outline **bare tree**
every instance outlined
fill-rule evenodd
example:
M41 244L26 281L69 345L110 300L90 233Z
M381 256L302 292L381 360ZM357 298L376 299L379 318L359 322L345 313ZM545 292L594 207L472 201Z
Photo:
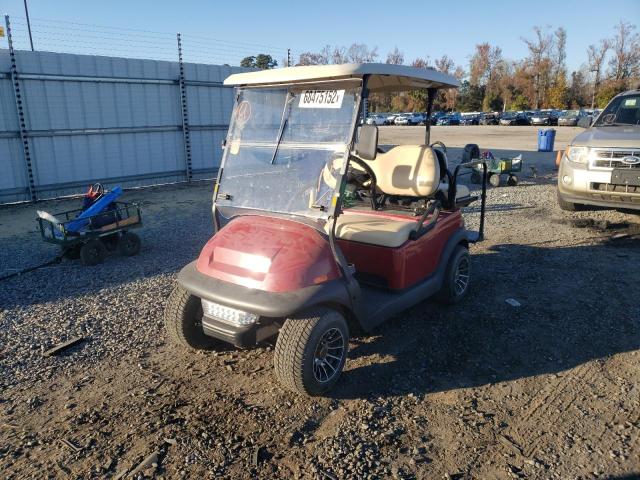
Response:
M557 78L558 75L565 75L566 71L566 43L567 35L566 31L563 27L559 27L554 33L555 41L556 52L555 61L555 77Z
M421 57L414 59L412 63L411 64L412 67L419 68L432 68L430 63L430 59L427 55L427 57L421 58Z
M595 98L598 92L600 86L603 64L608 51L611 47L610 39L602 39L598 46L592 44L588 46L587 50L589 71L594 74L594 79L592 91L591 108L594 108L595 104Z
M387 55L386 63L389 64L393 64L400 65L404 64L404 54L399 50L397 46L396 46L393 51L389 52Z
M611 70L612 77L617 81L624 81L631 77L638 75L640 71L640 37L638 33L634 33L635 25L621 21L616 27L616 34L612 42L612 47L614 52L614 56L609 63Z
M363 44L353 43L348 49L346 54L346 58L351 62L356 63L370 63L375 61L378 57L377 46L370 49L367 45Z
M524 38L522 39L526 45L529 51L529 55L528 62L533 74L534 84L534 104L535 108L539 108L543 96L549 84L550 70L551 64L550 55L554 45L554 40L547 30L537 26L533 28L535 35L533 40Z

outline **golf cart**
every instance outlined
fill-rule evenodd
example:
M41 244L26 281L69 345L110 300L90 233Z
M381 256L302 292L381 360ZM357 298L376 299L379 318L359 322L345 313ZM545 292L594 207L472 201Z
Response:
M433 70L383 64L346 64L323 66L302 66L231 75L223 83L236 86L235 103L213 199L214 236L206 243L198 259L182 269L165 310L165 324L170 339L192 349L214 348L220 340L245 348L277 337L274 362L276 375L285 388L309 395L320 395L336 383L347 357L350 330L369 331L385 320L432 296L445 303L458 303L468 292L471 272L468 245L483 238L486 174L482 186L480 231L467 231L459 209L478 199L458 182L459 164L452 173L447 165L446 148L440 141L430 145L430 127L427 121L424 145L400 145L386 151L378 146L378 126L356 124L369 93L419 89L427 91L428 119L438 88L457 88L456 78Z

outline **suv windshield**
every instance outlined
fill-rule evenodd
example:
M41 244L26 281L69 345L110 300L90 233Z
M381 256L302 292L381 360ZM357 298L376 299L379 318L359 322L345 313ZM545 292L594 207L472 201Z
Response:
M356 116L361 87L359 80L348 82L238 89L236 105L233 113L223 160L223 169L216 202L220 205L316 217L326 217L336 184L335 178L339 173L341 161L350 142Z
M640 94L635 94L614 98L600 115L594 125L595 126L624 125L640 125Z

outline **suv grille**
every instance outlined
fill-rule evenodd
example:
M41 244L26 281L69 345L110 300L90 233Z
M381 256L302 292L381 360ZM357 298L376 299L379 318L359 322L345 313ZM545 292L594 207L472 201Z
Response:
M633 156L640 157L640 148L629 149L627 148L592 148L592 155L591 166L595 168L604 169L610 169L615 168L619 169L632 168L636 168L640 169L640 163L633 164L627 164L622 162L622 158L629 156Z

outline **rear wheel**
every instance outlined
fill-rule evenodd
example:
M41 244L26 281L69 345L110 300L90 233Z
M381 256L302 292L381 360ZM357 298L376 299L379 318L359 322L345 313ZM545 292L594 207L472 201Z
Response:
M509 175L507 182L507 185L510 186L516 186L518 183L518 178L517 176L512 174L513 175Z
M471 182L474 184L481 184L482 182L482 174L479 172L475 170L473 170L471 174Z
M117 245L118 250L122 256L133 256L139 253L141 245L141 241L138 235L134 233L130 232L123 232L118 240Z
M326 308L321 308L295 318L287 319L281 329L277 340L274 357L275 374L279 381L284 387L297 393L314 396L322 394L328 390L337 382L345 363L348 349L349 333L346 321L342 314L332 309Z
M168 299L164 314L165 329L169 340L173 343L192 350L196 350L211 349L220 343L217 339L205 335L202 326L203 311L202 310L201 299L193 295L178 285L173 290Z
M467 248L462 245L458 245L451 256L445 272L442 286L440 290L434 297L438 302L446 304L455 304L462 300L467 294L470 282L471 266L470 256Z
M102 262L106 256L107 253L106 248L102 242L98 239L91 239L80 247L80 258L83 265L87 266L91 266L96 265Z

